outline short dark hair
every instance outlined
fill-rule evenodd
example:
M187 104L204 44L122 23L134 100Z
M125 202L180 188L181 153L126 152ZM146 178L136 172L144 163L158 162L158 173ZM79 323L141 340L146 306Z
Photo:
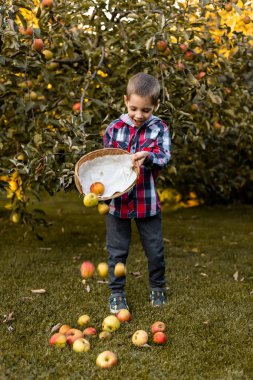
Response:
M140 72L130 78L128 82L126 94L128 98L133 94L135 94L142 97L150 97L152 101L153 104L157 104L158 102L159 97L160 93L160 86L159 82L156 78L151 75L144 73Z

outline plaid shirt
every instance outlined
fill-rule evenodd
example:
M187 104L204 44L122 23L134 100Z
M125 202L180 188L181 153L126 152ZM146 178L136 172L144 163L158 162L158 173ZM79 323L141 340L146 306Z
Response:
M110 205L110 214L114 215L121 218L141 218L155 215L159 213L161 209L158 195L156 190L155 183L159 170L167 165L170 159L170 137L168 128L165 123L155 116L151 116L140 128L136 128L127 114L122 114L119 119L113 121L106 129L103 140L105 148L120 148L126 150L132 154L139 151L147 151L150 153L140 168L140 174L137 183L129 192L111 200Z

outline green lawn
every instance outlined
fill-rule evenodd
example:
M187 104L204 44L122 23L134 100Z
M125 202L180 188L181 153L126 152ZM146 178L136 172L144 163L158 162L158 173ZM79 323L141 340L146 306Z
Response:
M0 379L131 379L168 380L194 379L222 380L253 379L253 347L252 338L253 316L253 206L205 207L179 210L175 212L163 211L164 232L167 268L168 304L162 309L152 309L148 302L147 271L146 262L135 227L128 261L127 298L133 317L132 322L121 327L107 343L95 338L91 340L92 350L84 354L73 353L69 348L59 349L48 345L51 328L58 323L67 323L76 328L79 315L90 314L93 326L100 331L103 318L108 315L107 302L109 291L106 284L98 283L97 274L90 283L91 292L86 291L80 277L80 264L85 260L91 260L95 265L106 260L104 219L94 210L84 209L81 199L76 192L68 195L60 194L51 198L46 197L40 206L46 210L52 226L41 231L44 241L39 241L29 232L24 239L25 229L7 222L0 210L0 278L1 300ZM138 329L150 330L150 325L157 320L167 323L168 345L137 348L131 344L131 335ZM119 360L118 366L110 370L103 370L95 367L96 355L105 350L115 351ZM31 289L46 289L46 294L32 294ZM14 319L8 322L3 322L11 312ZM137 278L130 272L140 272L142 276Z

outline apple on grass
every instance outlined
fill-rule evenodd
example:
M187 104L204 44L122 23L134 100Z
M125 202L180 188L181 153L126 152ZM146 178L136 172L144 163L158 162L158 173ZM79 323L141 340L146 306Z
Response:
M90 188L90 192L95 194L98 195L102 195L104 192L105 188L103 184L104 183L99 182L95 182L91 184Z
M78 319L77 323L81 326L83 326L87 325L90 321L90 317L87 315L81 315Z
M77 340L79 338L83 338L83 333L78 329L72 328L68 330L65 335L66 335L66 338L67 344L72 345L76 339Z
M166 325L162 322L160 321L158 321L154 323L151 326L151 330L152 334L154 334L158 332L164 332L166 329Z
M72 346L73 351L78 352L76 353L86 352L90 350L90 342L87 340L83 338L77 338L79 339L75 340Z
M160 331L158 332L156 332L153 336L153 342L157 344L165 344L167 341L167 337L165 333Z
M127 272L126 267L124 264L125 263L120 262L116 264L114 269L114 273L116 277L125 277Z
M108 273L108 264L106 262L103 262L99 263L97 267L97 271L100 277L103 278L107 277Z
M130 312L128 311L130 310L125 309L121 309L116 315L116 316L121 323L127 322L131 321L132 317Z
M84 261L86 262L83 262L80 269L81 273L81 276L86 279L91 278L93 276L95 268L93 264L89 261Z
M59 330L59 333L66 334L67 331L71 329L71 326L70 326L66 324L65 324L61 326Z
M101 333L100 331L99 338L99 339L104 340L110 339L111 337L111 333L107 331L102 331Z
M119 329L120 327L120 322L116 316L114 315L108 315L103 321L102 326L102 330L110 332L110 333L115 331Z
M88 193L84 196L83 201L84 206L89 208L90 207L94 207L98 205L98 198L96 194L92 193Z
M137 330L132 336L132 342L135 346L140 347L144 346L148 341L148 335L146 331L142 330Z
M52 346L56 346L62 348L66 346L66 344L67 340L65 335L61 333L55 333L50 337L49 344Z
M96 365L101 368L110 368L116 365L118 361L117 357L113 352L109 351L104 351L98 355L96 361Z
M95 328L93 327L88 327L83 331L83 335L86 336L95 337L97 334L97 332Z

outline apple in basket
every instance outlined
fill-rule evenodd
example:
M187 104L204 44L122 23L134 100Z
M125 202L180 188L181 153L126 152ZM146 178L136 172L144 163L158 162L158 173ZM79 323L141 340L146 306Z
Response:
M94 207L98 205L98 198L96 194L92 193L89 193L85 195L83 200L84 206L89 207Z
M91 184L90 188L90 192L100 196L101 195L103 194L105 189L104 185L100 182L95 182Z

